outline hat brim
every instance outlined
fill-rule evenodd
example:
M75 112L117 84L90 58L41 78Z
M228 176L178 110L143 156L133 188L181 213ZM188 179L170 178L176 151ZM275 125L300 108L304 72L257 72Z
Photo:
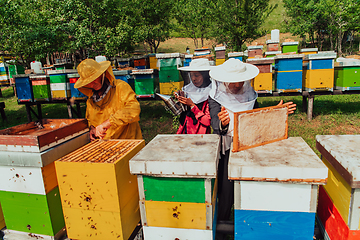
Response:
M254 65L246 63L244 63L246 68L246 71L241 73L228 73L223 69L222 65L216 66L211 69L209 74L211 78L217 81L224 82L241 82L253 79L254 78L259 74L259 69Z
M188 66L186 67L179 67L178 70L183 71L209 71L216 66L203 67L199 67L201 68Z
M75 88L79 88L83 87L97 79L101 74L102 74L110 67L111 63L110 61L104 61L99 63L101 66L99 70L95 73L89 77L85 78L79 78L74 85Z

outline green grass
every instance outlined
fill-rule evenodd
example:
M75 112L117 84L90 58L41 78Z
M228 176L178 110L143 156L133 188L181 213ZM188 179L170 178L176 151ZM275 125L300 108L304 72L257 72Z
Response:
M278 7L274 9L274 10L265 21L263 25L262 26L263 29L267 30L267 31L269 34L272 29L279 29L281 33L282 32L286 32L286 31L283 24L285 15L285 10L284 5L282 0L270 0L269 2L271 6L272 5L278 4Z

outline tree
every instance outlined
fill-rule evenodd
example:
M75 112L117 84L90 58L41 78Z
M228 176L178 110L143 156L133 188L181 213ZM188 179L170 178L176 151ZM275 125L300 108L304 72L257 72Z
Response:
M134 26L134 33L137 43L146 42L150 47L150 51L156 53L159 46L160 42L164 41L170 37L170 31L173 26L170 21L171 21L173 14L174 0L129 0L131 6L133 6L131 15L131 25Z
M202 39L201 40L201 45L204 46L204 39L209 38L210 36L210 31L213 21L214 2L210 0L179 0L176 4L175 17L178 22L187 36L193 39L195 47L198 48L198 38Z
M215 22L213 25L213 37L219 42L224 42L230 47L237 51L241 50L242 45L247 41L253 40L265 34L265 31L261 30L261 26L264 21L277 6L277 4L273 5L269 5L269 0L219 0L214 2L215 10L213 18Z

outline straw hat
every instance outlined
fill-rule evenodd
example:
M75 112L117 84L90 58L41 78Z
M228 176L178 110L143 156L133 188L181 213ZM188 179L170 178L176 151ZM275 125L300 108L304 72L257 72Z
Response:
M205 58L199 58L197 59L193 59L190 63L188 67L182 67L178 68L178 70L185 71L208 71L214 66L211 66L209 60Z
M214 80L222 82L241 82L253 79L255 77L259 74L259 69L255 66L251 64L245 63L237 59L232 58L222 63L224 64L214 67L212 67L209 74Z
M83 87L92 82L96 79L107 70L110 66L110 61L104 61L99 63L92 59L86 59L80 63L77 69L80 76L80 77L77 81L74 86L75 88L79 88Z

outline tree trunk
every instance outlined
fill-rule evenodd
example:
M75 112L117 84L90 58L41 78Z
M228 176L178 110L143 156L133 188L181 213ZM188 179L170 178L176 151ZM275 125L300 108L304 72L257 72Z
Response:
M339 31L338 35L337 36L337 45L338 55L341 56L342 56L343 52L342 54L342 35L343 37L342 31Z

